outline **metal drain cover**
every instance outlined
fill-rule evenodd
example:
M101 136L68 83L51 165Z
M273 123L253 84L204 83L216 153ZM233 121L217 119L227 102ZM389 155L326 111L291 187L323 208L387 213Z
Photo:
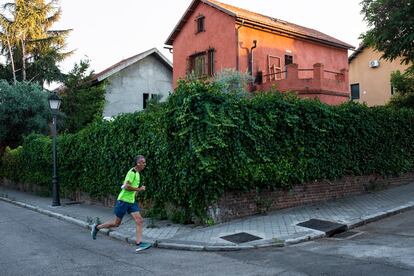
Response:
M310 220L296 224L299 226L306 227L312 229L318 230L324 232L329 237L335 234L343 232L347 230L347 226L344 224L340 224L335 222L327 221L316 219L310 219Z
M241 233L238 233L221 237L219 237L223 239L237 244L263 239L261 238L244 232L239 232Z

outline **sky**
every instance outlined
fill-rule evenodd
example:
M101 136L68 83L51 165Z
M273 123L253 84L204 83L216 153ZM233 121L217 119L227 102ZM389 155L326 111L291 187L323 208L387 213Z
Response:
M124 59L142 52L154 47L158 48L168 59L172 60L172 55L164 48L166 40L190 4L192 0L86 0L59 0L59 4L62 10L62 16L58 23L54 25L52 29L73 29L68 38L66 50L75 50L74 54L60 65L63 72L68 72L76 62L86 58L90 60L91 68L97 73ZM361 43L358 38L367 28L360 11L360 0L230 0L221 0L221 2L273 17L320 31L356 47Z

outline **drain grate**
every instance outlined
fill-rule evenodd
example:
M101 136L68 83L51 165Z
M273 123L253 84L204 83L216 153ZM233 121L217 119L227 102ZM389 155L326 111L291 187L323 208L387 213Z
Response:
M221 238L228 241L238 244L262 239L262 238L249 234L244 232L240 232L240 233L219 237Z
M343 232L347 230L347 226L344 224L340 224L335 222L327 221L316 219L311 219L309 220L298 224L296 225L325 232L326 235L330 237L330 236Z

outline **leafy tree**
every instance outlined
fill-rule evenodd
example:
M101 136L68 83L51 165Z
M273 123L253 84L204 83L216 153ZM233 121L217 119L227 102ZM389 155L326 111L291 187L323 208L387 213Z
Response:
M398 93L394 95L393 95L387 105L392 107L399 108L413 108L414 106L414 93L402 94Z
M96 84L92 82L93 76L93 71L88 73L90 65L89 60L81 60L79 64L75 64L74 68L69 72L64 83L62 94L62 105L61 110L65 113L66 117L64 125L64 129L69 132L76 132L84 127L96 119L102 119L102 113L105 101L104 92L105 94L105 83Z
M384 53L383 58L391 60L401 57L406 64L414 62L414 0L364 0L361 2L362 8L361 12L364 16L364 18L370 28L366 33L362 35L365 45L373 47L379 51Z
M363 40L365 45L370 46L383 53L382 57L391 61L401 57L401 63L412 64L403 74L399 71L391 73L391 82L397 93L392 98L389 105L396 107L414 107L414 70L414 0L364 0L361 2L362 8L361 12L371 29L362 35Z
M43 133L47 133L48 127L48 120L50 113L47 99L48 95L39 85L26 83L17 82L15 85L11 85L3 80L0 83L0 148L3 148L8 145L13 147L19 145L22 141L23 136L32 132Z
M398 70L396 71L391 74L391 82L397 93L403 94L414 93L414 66L410 66L404 73L402 73Z
M410 66L403 74L398 70L391 74L391 82L397 93L392 97L388 105L399 108L407 107L405 108L414 108L414 66Z
M13 76L10 66L5 65L0 63L0 79L11 81L9 82L12 83ZM13 83L16 83L18 81L13 81Z
M43 0L15 0L15 2L7 3L3 5L3 13L0 14L0 23L1 31L0 36L2 44L2 53L6 56L8 65L10 65L15 83L17 79L23 80L36 81L40 83L62 80L63 76L56 64L61 61L72 52L62 52L65 45L65 39L71 30L51 30L52 25L60 19L61 11L57 4L58 0L53 0L47 3Z

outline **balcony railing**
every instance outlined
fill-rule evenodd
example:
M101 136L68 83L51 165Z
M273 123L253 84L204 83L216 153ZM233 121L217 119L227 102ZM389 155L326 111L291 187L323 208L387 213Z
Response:
M319 63L313 65L313 68L305 68L299 69L297 64L290 64L286 66L286 70L263 75L259 71L256 81L255 90L269 91L273 87L282 92L291 91L296 92L299 97L312 98L318 98L323 102L330 104L339 104L349 100L348 69L343 69L338 72L330 70L325 70L323 64Z
M349 94L348 85L348 69L343 69L338 72L329 70L325 70L323 64L317 63L311 68L305 68L299 69L297 64L290 64L286 66L286 70L269 74L262 75L261 80L263 81L258 83L258 88L264 90L276 85L277 89L283 92L288 90L292 91L296 91L300 93L322 91L320 92L344 93Z

